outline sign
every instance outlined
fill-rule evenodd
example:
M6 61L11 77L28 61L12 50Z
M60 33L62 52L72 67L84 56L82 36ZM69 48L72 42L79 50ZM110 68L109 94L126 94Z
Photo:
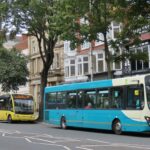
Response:
M24 95L18 94L14 94L13 97L15 99L25 99L25 100L29 99L33 99L34 98L30 95Z
M135 96L139 96L139 90L134 90L134 94Z

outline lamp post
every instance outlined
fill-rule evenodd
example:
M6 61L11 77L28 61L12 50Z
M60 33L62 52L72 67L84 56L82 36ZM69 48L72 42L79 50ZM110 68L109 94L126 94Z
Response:
M93 80L93 63L92 54L93 56L92 51L92 41L90 41L90 75L91 79L90 77L91 83ZM91 12L92 5L92 0L89 0L89 12L91 15L92 11ZM89 24L90 26L90 21Z

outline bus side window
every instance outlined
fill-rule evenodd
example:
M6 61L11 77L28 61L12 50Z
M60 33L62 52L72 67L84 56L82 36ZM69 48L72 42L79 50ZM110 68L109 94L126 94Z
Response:
M94 90L90 91L86 91L85 93L84 106L85 109L94 108L95 108L96 104L96 91Z
M127 109L139 109L137 110L142 109L144 108L144 97L143 90L143 86L137 86L139 85L135 86L132 86L128 87L128 98L127 105Z
M99 92L98 90L97 99L97 108L104 109L109 108L110 103L109 94L109 90L100 90Z
M67 107L70 108L76 108L76 99L77 95L76 92L71 92L67 93Z
M84 97L85 97L84 91L79 91L77 95L77 108L83 108Z
M4 108L4 98L0 98L0 110L3 110Z
M47 93L46 96L46 109L56 109L57 102L56 101L56 93Z
M7 110L13 111L12 110L12 101L10 97L7 99L7 103L6 106Z
M57 95L57 109L62 109L66 108L66 93L64 92L58 92Z
M111 94L112 99L111 97L112 101L112 106L110 107L118 109L122 107L121 105L122 105L123 91L124 90L120 87L112 89Z

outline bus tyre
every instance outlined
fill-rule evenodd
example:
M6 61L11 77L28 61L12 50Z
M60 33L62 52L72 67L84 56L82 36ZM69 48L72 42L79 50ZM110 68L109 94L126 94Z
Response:
M9 122L7 123L12 123L12 119L11 115L8 115L7 121Z
M65 117L62 117L61 120L61 127L62 129L66 129L67 128L66 124L66 120Z
M113 126L113 132L118 135L120 135L122 132L122 126L120 121L119 120L115 120L117 121L114 121Z

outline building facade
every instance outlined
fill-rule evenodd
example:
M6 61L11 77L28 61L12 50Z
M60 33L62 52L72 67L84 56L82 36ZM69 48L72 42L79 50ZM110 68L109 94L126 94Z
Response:
M30 92L34 97L37 101L37 107L39 106L40 96L40 92L41 78L40 74L42 70L43 66L43 63L39 52L38 45L36 38L32 36L30 36L28 40L29 45L30 61L30 73L29 78ZM64 78L64 63L63 59L64 55L63 48L63 43L62 41L58 41L56 45L54 51L54 56L53 63L49 71L48 77L48 81L47 86L57 85L58 84L62 82L63 82Z
M26 34L22 34L19 39L19 41L14 47L24 55L28 57L29 55L28 40L28 35ZM27 94L30 94L29 87L29 81L27 81L26 85L22 86L19 86L19 91L18 89L17 93ZM29 66L29 60L27 65L28 71L30 69Z
M76 49L71 49L70 46L70 42L65 40L64 45L64 53L65 55L64 60L65 78L64 76L65 82L71 83L69 82L81 82L93 80L107 79L108 78L107 73L107 66L105 58L104 45L103 41L104 39L102 34L99 34L99 41L93 41L92 43L86 42L84 42L81 46ZM142 43L142 44L137 47L136 46L132 46L131 45L130 50L136 53L140 51L142 52L146 52L148 56L148 60L147 61L137 60L126 60L124 63L120 61L121 62L112 62L111 64L111 68L114 79L115 78L122 76L130 75L134 74L138 74L139 72L143 73L144 72L149 72L150 64L150 33L142 33L141 37ZM121 25L117 23L113 22L112 22L108 33L107 36L108 41L112 39L113 40L115 40L117 35L121 30ZM113 55L115 52L110 46L109 49ZM122 49L120 47L120 52L119 50L118 55L122 53Z
M72 50L70 47L70 43L69 41L65 41L64 44L64 50L65 56L64 60L65 76L65 82L69 82L76 81L74 82L87 81L101 79L107 78L107 67L105 59L104 47L104 43L102 42L104 39L102 35L103 34L99 34L99 41L93 41L92 43L86 42L83 43L79 48ZM111 39L115 39L116 33L118 33L121 29L120 30L120 25L114 22L112 22L111 27L107 36L108 40ZM120 70L121 70L121 62L117 63L113 62L111 68L113 71ZM110 48L112 52L114 51Z

